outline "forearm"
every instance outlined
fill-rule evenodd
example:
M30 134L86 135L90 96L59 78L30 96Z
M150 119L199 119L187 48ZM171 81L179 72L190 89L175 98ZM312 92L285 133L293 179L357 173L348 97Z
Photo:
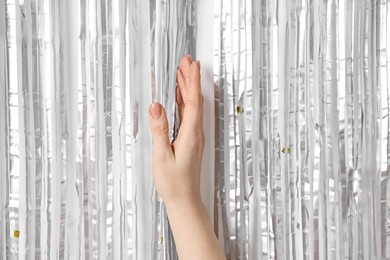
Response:
M206 209L200 199L195 202L193 201L186 203L177 203L179 202L166 203L166 206L170 223L173 233L180 260L203 259L217 260L221 259L225 259L223 252L214 233L208 217Z

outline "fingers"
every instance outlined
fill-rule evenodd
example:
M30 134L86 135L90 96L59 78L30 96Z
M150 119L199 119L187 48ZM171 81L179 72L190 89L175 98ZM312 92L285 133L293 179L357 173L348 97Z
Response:
M200 63L201 62L197 61L192 63L189 69L188 74L189 80L189 84L187 87L187 100L185 104L185 114L184 123L186 120L190 127L194 127L201 126L202 117L203 103L203 98L201 92L201 84L200 79L201 81L200 70Z
M191 57L188 55L183 58L177 71L177 81L179 86L182 92L183 99L185 104L188 98L189 99L196 102L201 101L200 96L201 96L200 73L200 63L198 60L193 62L192 61Z
M201 86L200 82L201 78L200 73L200 61L196 61L191 64L189 71L189 85L187 90L188 92L188 100L191 100L195 102L200 102L202 101L201 92Z
M190 76L189 72L192 62L192 60L190 56L188 55L181 60L179 72L180 72L179 75L180 77L182 75L184 80L184 85L182 82L182 86L183 84L188 92L188 89L190 81ZM184 99L185 103L186 102L187 96L186 94L189 92L185 93L182 92ZM182 80L181 78L180 80ZM181 75L180 74L181 72ZM178 79L179 81L179 78ZM180 82L179 83L180 85Z
M170 144L169 135L169 129L168 122L165 111L161 104L157 103L153 103L149 108L150 129L151 129L153 141L153 145L154 155L157 155L159 157L165 158L172 155L172 149Z
M184 104L187 99L188 94L187 91L187 86L185 80L185 79L181 70L181 68L178 68L177 73L177 82L179 87L181 91L181 95L183 99Z

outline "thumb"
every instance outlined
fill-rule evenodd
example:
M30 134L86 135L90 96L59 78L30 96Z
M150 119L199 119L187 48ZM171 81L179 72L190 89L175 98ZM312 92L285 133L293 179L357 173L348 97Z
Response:
M153 147L154 153L162 153L162 155L169 155L172 151L171 145L169 139L169 127L167 117L164 109L162 105L156 102L155 102L150 105L149 110L149 114L150 126L152 134L153 140Z

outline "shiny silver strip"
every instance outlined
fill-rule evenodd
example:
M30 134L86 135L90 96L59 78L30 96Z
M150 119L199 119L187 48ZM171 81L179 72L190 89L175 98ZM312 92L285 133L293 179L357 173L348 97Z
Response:
M101 211L99 203L99 175L100 166L99 145L99 141L98 108L97 99L99 82L98 73L99 64L97 47L98 49L98 9L96 1L86 1L81 3L85 3L85 14L80 18L82 32L84 23L85 23L86 36L85 45L84 45L81 37L81 57L83 61L85 55L85 69L82 62L80 67L86 72L82 74L82 85L85 85L88 96L87 102L89 114L88 134L89 142L89 155L88 159L89 163L88 186L88 217L89 215L88 231L90 235L88 252L90 259L100 259L102 247L100 228L101 222L99 212ZM83 47L85 48L83 53Z
M126 153L125 157L126 163L125 167L126 177L124 183L126 188L125 201L125 227L126 255L128 259L137 259L137 250L138 242L135 223L137 223L136 212L136 191L137 193L135 182L132 177L132 174L136 172L135 165L135 147L139 134L139 92L141 87L139 84L140 71L138 51L139 49L139 41L137 41L138 29L137 25L139 16L139 7L137 1L133 0L128 4L127 35L126 41L128 44L126 50L127 58L126 65L128 68L126 74L126 96L129 102L125 102L125 141Z
M89 162L91 153L90 146L90 129L89 129L91 121L90 116L90 98L87 80L88 59L88 47L87 43L89 40L89 35L87 32L88 20L86 19L87 11L87 1L80 1L80 45L81 71L80 75L81 83L78 92L78 111L82 111L78 118L77 131L77 178L79 181L80 194L79 192L79 207L81 213L79 219L79 230L83 230L83 246L85 259L93 259L90 254L91 240L90 226L89 222L90 218L89 204L90 198L90 184L91 186L89 170L90 168Z
M24 145L24 152L20 153L24 158L23 168L25 168L25 174L21 179L21 190L24 198L21 199L22 205L20 208L23 213L20 218L25 222L20 229L25 230L24 235L25 236L24 245L20 250L20 254L27 258L32 258L31 250L35 247L34 239L35 241L35 223L31 222L34 220L32 205L35 201L35 195L34 190L35 182L34 177L35 169L35 153L34 149L35 139L32 135L34 131L33 125L34 119L33 107L32 102L33 98L32 91L32 77L33 73L32 68L33 61L32 48L32 39L33 35L32 24L32 6L30 1L25 1L21 7L21 11L25 14L21 22L22 32L24 36L22 40L22 49L24 54L22 58L23 83L22 90L25 94L23 98L24 108L24 132L25 136L23 141Z
M20 231L19 221L20 217L19 213L20 199L20 172L24 170L20 168L21 164L19 154L21 133L24 129L20 129L21 118L22 112L19 106L21 99L19 92L22 86L21 77L20 63L17 62L22 59L21 50L21 42L22 37L20 28L21 23L19 2L7 1L6 4L8 30L7 31L8 53L8 62L9 76L14 80L10 80L7 90L9 112L8 141L9 153L8 157L9 163L9 168L7 174L9 174L8 193L6 196L7 202L7 211L6 215L8 215L7 224L9 228L9 232L7 238L7 259L15 258L19 258L19 240L13 235L15 231Z
M390 181L389 174L390 170L389 166L390 158L390 142L389 135L390 131L389 116L389 110L390 106L389 99L390 95L389 82L389 67L387 63L388 55L390 46L390 42L387 37L390 33L390 28L388 25L390 22L390 18L387 11L389 5L388 1L380 1L380 5L377 6L377 21L379 25L377 29L378 50L377 55L377 63L379 76L378 79L379 92L378 99L379 109L377 119L377 123L380 128L380 143L377 145L380 150L380 168L380 175L378 176L381 188L380 191L380 213L378 217L380 218L380 251L382 258L390 258L390 228L388 224L389 214L390 203L388 199L390 196Z
M106 226L105 235L105 249L106 247L105 257L109 259L113 259L113 221L114 223L113 212L114 207L113 202L113 191L114 173L113 168L114 164L113 151L114 151L113 144L113 95L114 91L113 78L113 53L114 49L113 42L113 33L112 18L113 12L112 5L112 1L100 1L100 18L101 48L99 53L101 53L101 61L102 66L100 71L102 76L101 86L102 88L99 99L104 117L101 122L105 130L102 134L102 140L104 140L104 145L102 144L103 151L106 151L104 157L105 164L104 169L101 173L105 175L101 180L105 187L106 195L101 202L101 206L105 208L103 212Z
M10 178L9 173L9 115L9 88L8 45L8 19L7 5L5 1L0 2L0 80L0 102L1 106L0 113L0 143L3 145L0 145L0 176L1 180L0 187L0 206L1 204L0 213L0 259L6 260L10 251L9 244L10 225L9 224L9 182Z
M114 159L117 159L114 165L115 169L115 175L114 190L118 190L120 192L114 194L114 234L117 234L114 238L114 258L120 258L124 259L129 258L126 251L127 246L125 237L126 231L126 225L125 216L126 212L125 203L127 186L126 185L126 147L125 138L126 134L125 117L131 110L126 111L126 101L128 98L128 93L126 96L126 84L127 80L126 69L126 58L127 54L126 45L127 8L127 3L122 1L115 1L113 4L113 9L114 45L114 78L116 109L116 123L114 119L116 125L115 132L118 132L117 146L114 150Z
M39 235L41 230L41 221L42 217L41 214L43 181L42 178L46 168L45 151L46 127L45 123L46 109L45 105L46 105L44 93L45 71L46 71L45 64L45 34L44 36L45 18L44 3L40 1L35 2L36 12L36 17L34 34L36 34L36 41L33 40L33 54L35 57L36 70L34 80L33 91L34 95L33 99L34 103L35 151L36 164L35 177L35 209L34 207L35 215L35 245L31 255L40 258L41 256L41 236Z

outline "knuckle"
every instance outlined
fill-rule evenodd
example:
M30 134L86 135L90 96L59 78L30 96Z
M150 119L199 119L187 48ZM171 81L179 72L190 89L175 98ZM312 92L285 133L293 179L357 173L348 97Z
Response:
M178 85L181 91L185 91L186 89L184 84L183 83Z
M165 162L166 163L168 159L168 157L166 153L164 153L154 150L153 155L153 160L157 163L158 163L159 166L164 166L164 167L161 168L165 168Z
M204 99L202 95L198 95L200 96L187 100L187 104L185 104L191 106L195 107L199 107L203 105L204 101Z
M199 148L203 148L205 140L204 135L202 132L196 132L190 135L188 139L188 145L192 148L196 149Z
M163 123L165 124L158 125L154 127L154 135L157 136L163 136L167 134L168 130L168 125L167 123Z
M191 107L197 106L197 102L196 101L191 99L192 100L187 100L186 106Z

